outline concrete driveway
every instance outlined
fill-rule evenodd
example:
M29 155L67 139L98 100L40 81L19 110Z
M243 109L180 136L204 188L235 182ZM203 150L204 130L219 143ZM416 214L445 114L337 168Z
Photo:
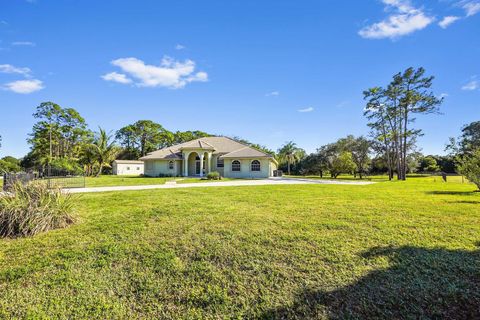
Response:
M152 185L120 186L101 187L81 188L64 189L64 192L73 193L107 192L114 191L128 191L139 190L162 189L185 188L214 187L254 186L265 185L284 185L307 184L326 184L349 185L367 185L375 182L363 181L344 181L308 179L298 178L268 178L270 179L248 180L214 181L209 182L189 183L179 184L166 182L166 184Z

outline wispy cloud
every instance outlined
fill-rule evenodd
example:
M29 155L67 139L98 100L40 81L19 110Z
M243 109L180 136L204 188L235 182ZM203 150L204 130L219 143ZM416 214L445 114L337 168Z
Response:
M15 81L5 84L3 88L6 90L21 94L29 94L40 90L44 88L43 82L39 80L35 79L30 79L32 80L21 80Z
M271 96L279 96L280 92L278 91L274 91L270 92L266 94L264 95L268 97Z
M308 107L306 108L298 109L297 111L301 113L306 113L314 111L314 108L312 107Z
M441 28L445 29L449 26L461 18L457 16L447 16L443 18L438 24Z
M178 50L182 50L186 48L184 45L180 44L176 44L175 49Z
M33 47L37 45L33 42L27 41L17 41L15 42L11 42L12 46L29 46Z
M8 64L3 64L1 65L0 66L0 73L13 74L20 74L26 77L29 77L31 73L31 69L26 67L16 67L12 65Z
M195 62L191 60L178 61L166 56L162 60L160 65L151 65L145 64L142 60L132 57L126 58L122 58L111 61L111 64L120 68L124 73L132 78L136 79L135 84L140 87L163 87L176 89L185 87L188 83L195 82L204 82L208 81L208 74L205 72L195 72ZM113 76L112 73L102 76L106 80L111 81L115 77L118 81L122 74L117 74ZM125 81L122 83L130 83Z
M434 18L427 15L421 9L413 7L408 0L384 0L382 1L386 6L386 10L391 10L395 11L385 19L381 21L365 27L358 32L360 36L369 39L382 39L386 38L395 39L425 28L435 20Z
M480 12L480 1L461 1L461 5L465 11L466 12L466 16L469 17L474 15Z
M118 82L118 83L127 84L132 83L132 80L128 78L125 74L121 74L116 72L111 72L100 77L103 79L107 81Z
M478 80L471 80L471 81L464 85L464 86L460 89L470 91L476 90L480 88L480 84Z
M442 99L447 97L450 95L447 93L442 93L437 97L440 99Z
M349 102L348 100L343 100L345 101L342 101L336 105L337 108L341 108L346 106L350 103Z

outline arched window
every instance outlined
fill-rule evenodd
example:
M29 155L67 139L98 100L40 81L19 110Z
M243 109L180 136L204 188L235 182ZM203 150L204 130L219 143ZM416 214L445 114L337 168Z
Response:
M235 160L233 161L232 162L232 171L241 171L241 166L240 161L236 160Z
M260 161L256 160L253 160L251 163L251 171L260 171Z
M169 169L172 170L174 169L174 161L169 161Z

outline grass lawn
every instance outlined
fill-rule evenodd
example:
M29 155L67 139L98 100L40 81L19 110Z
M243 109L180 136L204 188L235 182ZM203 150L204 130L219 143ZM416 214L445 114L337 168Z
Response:
M480 317L480 195L471 184L434 182L431 178L413 178L405 182L385 182L364 186L338 185L294 185L154 190L83 194L77 204L78 223L68 228L45 233L32 238L0 240L0 318L96 318L107 319L130 318L360 318L430 318L471 319Z
M356 178L352 175L342 174L335 179L328 175L325 175L322 177L315 175L298 176L292 175L287 175L284 177L301 178L315 179L330 180L346 180L359 181L366 180L364 181L383 182L388 182L388 175L378 175L364 176L362 180L357 176ZM424 181L441 182L443 181L441 176L435 176L415 174L410 174L406 177L409 179L415 179L422 178ZM447 176L447 182L453 182L462 183L466 182L465 178L459 176ZM397 178L395 176L394 180Z
M103 175L99 177L86 177L86 187L95 187L118 186L147 185L165 184L166 181L177 181L177 183L187 183L208 182L213 180L203 180L199 178L177 178L171 177L165 178L151 177L129 176ZM223 178L222 181L232 180L231 179Z

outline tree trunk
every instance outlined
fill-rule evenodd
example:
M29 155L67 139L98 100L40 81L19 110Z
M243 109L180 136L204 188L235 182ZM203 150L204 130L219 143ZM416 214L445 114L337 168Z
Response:
M287 162L287 167L288 175L290 175L290 161Z
M101 165L100 163L99 171L97 173L96 177L99 177L102 171L103 167L102 163Z

